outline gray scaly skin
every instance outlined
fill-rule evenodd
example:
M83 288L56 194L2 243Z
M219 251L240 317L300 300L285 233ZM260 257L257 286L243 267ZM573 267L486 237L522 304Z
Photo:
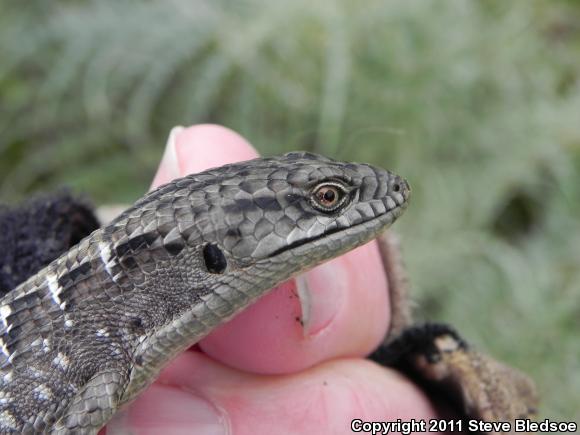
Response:
M389 172L364 164L339 162L310 153L292 153L279 157L258 159L213 169L173 181L146 195L109 225L94 232L69 251L5 296L0 302L0 432L96 433L121 406L134 399L171 359L283 281L375 238L399 217L407 205L410 190L405 180Z

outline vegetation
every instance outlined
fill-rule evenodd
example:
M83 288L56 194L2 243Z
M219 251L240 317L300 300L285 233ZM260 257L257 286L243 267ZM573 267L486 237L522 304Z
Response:
M398 227L422 317L451 322L477 346L534 375L542 391L544 418L578 418L580 379L580 56L580 10L574 1L486 1L416 0L387 2L378 0L262 1L171 0L167 1L103 0L96 2L65 0L15 2L0 0L0 197L7 202L64 184L88 193L100 203L133 200L146 190L160 156L170 127L210 121L227 125L245 135L265 155L293 149L307 149L341 158L367 161L395 169L409 178L414 190L413 204Z

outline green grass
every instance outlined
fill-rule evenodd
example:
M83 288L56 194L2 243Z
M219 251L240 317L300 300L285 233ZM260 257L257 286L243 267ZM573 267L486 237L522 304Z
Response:
M491 1L469 2L430 0L392 1L242 1L234 3L207 0L135 1L28 1L27 7L0 0L0 197L13 202L37 190L65 184L89 193L99 202L130 201L146 190L172 125L205 122L219 122L242 132L266 155L293 149L307 149L341 158L372 162L393 169L409 178L414 190L413 204L398 225L421 317L451 322L475 345L531 373L537 381L543 394L542 416L553 418L578 418L580 379L580 56L580 9L572 1Z

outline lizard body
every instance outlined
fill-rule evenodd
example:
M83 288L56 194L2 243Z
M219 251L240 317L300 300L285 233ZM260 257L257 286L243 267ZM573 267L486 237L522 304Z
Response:
M175 355L192 345L282 281L375 238L399 217L407 205L410 190L405 180L390 172L364 164L339 162L309 153L290 153L280 157L264 158L228 165L178 179L146 195L107 226L101 228L6 295L0 302L0 432L96 433L120 407L134 399Z

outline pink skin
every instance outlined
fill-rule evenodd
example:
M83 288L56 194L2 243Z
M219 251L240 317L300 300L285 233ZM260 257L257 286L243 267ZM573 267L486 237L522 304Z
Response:
M436 418L436 409L422 391L397 372L362 359L377 346L388 328L390 316L387 282L374 241L341 257L320 266L298 278L282 284L252 306L171 363L152 386L107 426L107 433L112 434L123 429L134 433L195 434L328 434L351 433L350 421L355 418L380 421ZM250 144L233 131L215 125L200 125L187 128L176 127L172 132L152 188L178 177L228 163L255 158L257 154Z

